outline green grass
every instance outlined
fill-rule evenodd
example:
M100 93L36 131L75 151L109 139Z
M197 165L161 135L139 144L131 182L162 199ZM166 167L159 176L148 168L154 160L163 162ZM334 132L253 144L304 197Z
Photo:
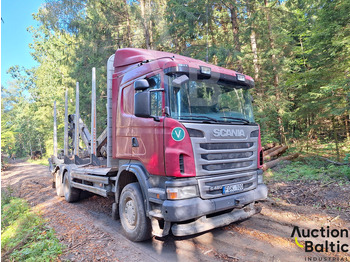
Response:
M338 162L335 143L331 141L329 142L309 141L308 146L306 141L302 140L289 145L288 152L294 153L298 152L304 154L312 154L322 156L330 159ZM339 157L340 157L339 161L343 163L350 163L350 141L345 140L345 141L339 143Z
M11 196L11 190L7 190L6 192L2 192L1 211L1 247L2 259L12 261L55 261L62 252L63 246L56 237L53 229L49 228L42 217L31 210L29 206L25 200Z
M336 166L320 159L317 159L317 157L305 157L293 162L292 162L284 167L279 169L276 171L267 170L267 178L276 181L296 181L300 180L307 181L316 180L325 182L336 181L348 183L350 182L350 167L345 165L343 166Z

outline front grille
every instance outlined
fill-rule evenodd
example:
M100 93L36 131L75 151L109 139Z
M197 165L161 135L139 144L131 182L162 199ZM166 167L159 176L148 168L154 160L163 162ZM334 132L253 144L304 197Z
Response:
M217 160L232 159L247 158L253 155L253 152L237 152L233 153L218 153L206 154L202 154L201 157L202 159L211 160Z
M258 126L240 126L246 136L217 136L216 129L226 129L232 128L227 126L214 125L191 123L186 123L184 126L192 132L190 136L195 159L196 171L196 176L198 180L201 197L204 199L219 197L244 192L256 188L257 184L258 148L258 137L251 137L250 134L258 130ZM192 129L202 132L193 133Z
M201 197L205 199L225 196L239 193L247 191L253 189L257 186L257 182L256 171L252 171L247 173L233 174L222 174L211 177L209 177L198 179L198 185L199 183ZM223 187L232 185L241 185L242 189L226 194L223 193Z
M244 149L249 148L253 146L253 142L235 142L233 143L201 143L200 146L202 149L211 150L218 150L235 149Z
M200 167L202 171L206 171L212 174L219 172L235 172L238 170L245 170L253 168L255 158L254 153L255 148L253 142L228 142L224 143L199 143L200 151L201 154L198 155L200 161L196 163L200 163Z
M207 165L203 165L202 168L209 171L224 170L230 169L234 169L248 167L254 162L252 161L245 161L243 162L223 163L211 164Z

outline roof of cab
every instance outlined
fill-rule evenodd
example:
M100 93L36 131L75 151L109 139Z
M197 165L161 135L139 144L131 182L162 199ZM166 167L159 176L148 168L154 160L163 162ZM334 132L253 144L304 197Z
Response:
M231 75L235 75L238 73L233 70L231 70L210 64L206 63L203 61L184 56L176 54L165 52L153 50L140 49L136 48L124 48L122 49L118 49L115 54L114 65L115 68L121 68L143 62L150 62L156 60L161 60L170 59L175 62L179 63L186 63L190 67L199 68L199 66L206 66L210 67L214 71L221 73ZM250 76L246 76L250 80L254 80ZM167 67L166 65L167 63L162 64ZM173 63L169 63L169 65Z
M171 53L153 50L140 49L136 48L125 48L121 49L118 49L115 54L114 65L114 67L122 67L142 62L156 60L164 58L177 59L181 59L190 62L193 60L192 62L200 62L204 63L204 62L187 57Z

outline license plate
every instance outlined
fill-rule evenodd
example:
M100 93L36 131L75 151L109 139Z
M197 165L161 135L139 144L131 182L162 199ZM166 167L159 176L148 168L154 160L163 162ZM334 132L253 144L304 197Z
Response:
M222 194L228 194L234 192L235 192L243 190L243 185L242 183L240 184L236 184L223 186L222 192L224 193Z

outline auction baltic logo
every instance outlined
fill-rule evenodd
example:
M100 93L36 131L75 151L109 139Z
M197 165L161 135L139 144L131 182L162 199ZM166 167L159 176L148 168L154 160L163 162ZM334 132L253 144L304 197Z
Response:
M344 240L349 239L349 229L330 229L328 225L326 228L322 227L318 229L302 229L295 225L291 234L291 235L295 240L296 245L302 248L307 252L329 253L331 252L335 253L335 252L339 253L348 254L349 250L349 244L345 243L344 244ZM306 238L309 240L305 240L303 245L298 242L298 238ZM317 239L318 244L313 243ZM339 260L342 261L350 261L350 260ZM334 240L330 240L331 237Z

